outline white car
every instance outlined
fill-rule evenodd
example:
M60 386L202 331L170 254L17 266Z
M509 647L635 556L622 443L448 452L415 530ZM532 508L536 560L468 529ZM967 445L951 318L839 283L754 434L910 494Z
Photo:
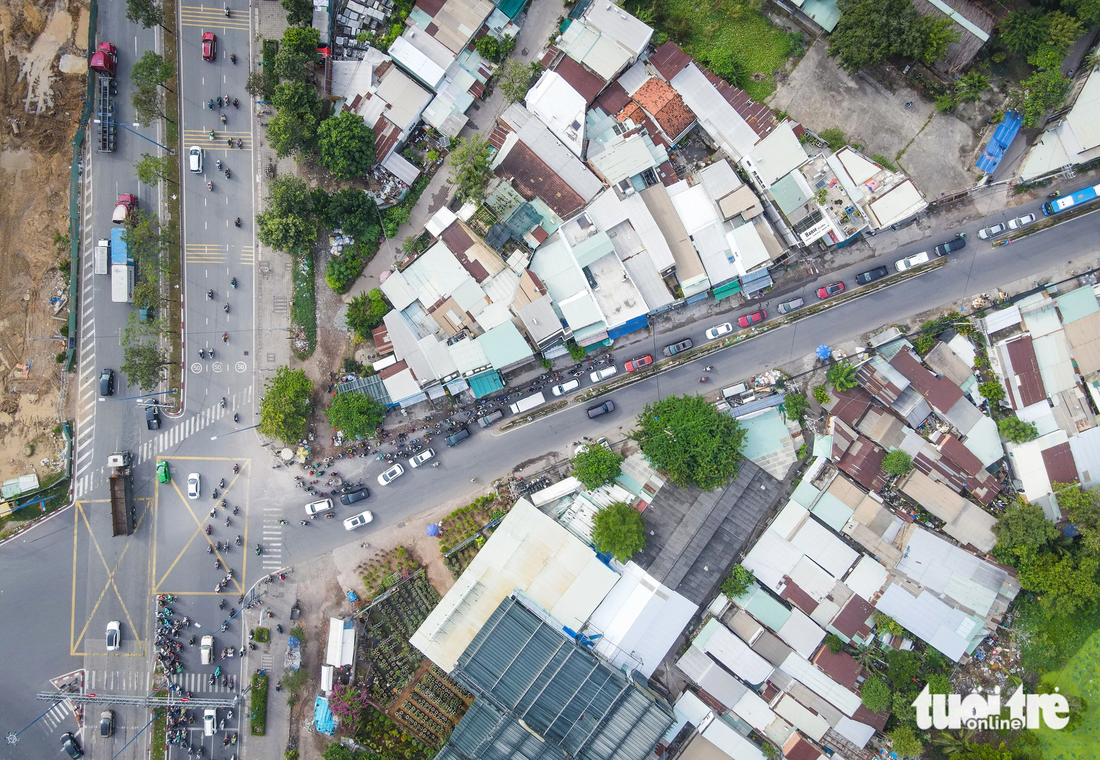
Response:
M367 510L344 520L344 528L349 531L367 524L373 520L373 516L371 511Z
M197 146L192 146L189 151L189 167L191 172L196 173L201 173L203 168L203 152L201 148Z
M574 379L552 387L552 393L556 396L561 396L576 389L580 386L579 380Z
M203 665L213 664L213 653L214 639L212 635L204 635L201 640L200 649L200 660Z
M204 711L203 724L203 735L209 737L214 735L216 726L216 710L212 708L208 708Z
M395 465L379 475L377 479L379 484L384 486L401 476L404 472L404 468L399 464L395 464Z
M108 623L106 630L106 647L107 651L116 651L120 648L121 640L121 627L119 621L112 621Z
M333 503L331 499L326 498L321 500L310 503L304 506L306 514L311 516L332 509L333 507Z
M899 273L914 267L929 262L929 256L927 252L922 252L900 260L895 263L895 267Z
M988 227L979 230L977 234L979 238L984 240L995 236L1005 231L1006 227L1005 223L999 222Z
M430 448L417 454L408 461L411 467L416 468L432 459L435 455L434 450Z
M1035 213L1030 213L1013 219L1008 222L1008 226L1010 230L1014 230L1019 229L1035 221L1036 217Z
M617 368L615 365L611 365L602 369L591 372L590 377L591 382L596 383L613 376L617 373Z
M705 335L708 340L714 340L721 336L733 332L733 327L731 323L728 322L711 328L706 331Z
M193 500L199 498L201 487L200 475L197 473L189 473L187 480L187 488L188 498Z

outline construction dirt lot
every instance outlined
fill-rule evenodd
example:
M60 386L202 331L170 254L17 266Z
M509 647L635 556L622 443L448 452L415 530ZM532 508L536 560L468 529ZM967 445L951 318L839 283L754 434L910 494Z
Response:
M0 481L35 472L41 480L61 465L62 441L57 429L60 419L72 418L72 413L61 406L59 395L64 378L55 357L63 350L68 314L67 263L59 270L58 262L68 262L69 188L72 142L84 103L89 10L85 4L34 0L0 0L0 46L3 67L0 87L0 291Z

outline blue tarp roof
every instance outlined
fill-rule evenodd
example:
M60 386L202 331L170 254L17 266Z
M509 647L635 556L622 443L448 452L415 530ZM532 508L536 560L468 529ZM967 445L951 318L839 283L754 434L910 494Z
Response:
M318 696L315 703L315 711L314 722L318 731L330 736L335 733L336 723L334 716L329 707L328 701L326 698Z
M993 174L1008 148L1019 132L1022 120L1021 116L1016 111L1009 111L995 131L993 136L976 163L978 169L988 174Z
M491 370L466 379L476 398L481 398L487 396L496 391L502 389L504 385L497 371Z

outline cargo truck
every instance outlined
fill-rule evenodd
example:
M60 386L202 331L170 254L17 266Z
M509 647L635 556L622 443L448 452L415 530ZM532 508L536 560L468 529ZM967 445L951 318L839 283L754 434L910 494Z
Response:
M524 398L515 403L511 404L509 408L513 414L520 414L540 406L546 402L543 392L540 392Z
M88 65L97 73L97 87L96 102L100 141L99 152L113 152L115 148L116 127L113 118L113 97L115 93L115 74L117 63L117 49L112 43L100 42Z
M94 253L94 273L97 275L107 275L109 272L109 256L110 244L108 239L100 239L96 245Z
M131 456L129 452L116 452L108 457L108 467L112 470L109 478L110 490L110 497L113 526L113 536L130 535L133 531L135 520L132 487Z
M112 216L113 223L118 224L126 223L130 218L133 211L137 208L138 202L136 195L126 193L120 194Z
M118 303L128 303L132 301L135 282L133 259L129 256L123 228L117 227L112 229L110 250L112 285L112 301Z

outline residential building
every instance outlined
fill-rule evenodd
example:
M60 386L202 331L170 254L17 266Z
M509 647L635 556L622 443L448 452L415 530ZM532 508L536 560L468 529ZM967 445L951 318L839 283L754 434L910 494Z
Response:
M525 97L525 105L549 130L553 135L577 157L581 159L584 149L584 128L587 103L585 98L561 75L553 71L545 71Z
M333 91L340 93L344 101L343 108L359 115L375 134L375 150L377 163L385 164L392 154L402 160L398 152L420 121L422 113L432 99L432 94L394 64L390 58L370 48L367 57L359 61L339 61L333 63Z
M1032 147L1019 167L1020 180L1027 182L1055 173L1069 167L1086 163L1100 156L1100 78L1095 69L1089 69L1081 75L1084 79L1084 85L1074 88L1071 94L1072 107L1055 120Z

